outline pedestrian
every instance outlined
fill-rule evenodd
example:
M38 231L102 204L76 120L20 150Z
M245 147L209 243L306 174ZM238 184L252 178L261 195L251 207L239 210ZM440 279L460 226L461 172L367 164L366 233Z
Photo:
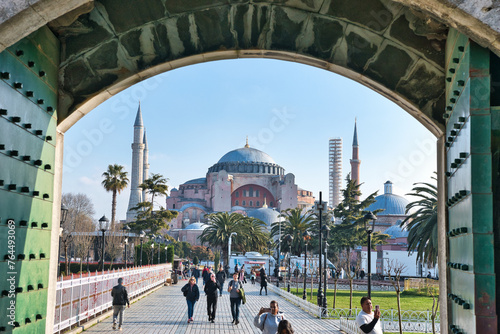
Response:
M123 285L123 278L118 278L118 285L114 286L111 292L111 296L114 298L112 303L113 307L113 323L112 327L116 331L117 319L119 315L118 330L122 331L123 313L127 304L130 309L130 305L126 288Z
M223 288L224 283L226 278L226 274L221 265L219 268L219 270L216 275L217 282L219 283L220 289L219 287L220 292L220 296L222 296Z
M427 274L426 278L431 279L432 278L431 273L432 272L428 271L428 276Z
M230 275L230 267L227 263L225 266L225 272L227 277L231 276Z
M273 299L270 303L270 308L261 308L259 312L254 319L254 326L258 328L265 334L276 334L277 332L279 323L284 319L284 315L281 311L280 313L279 310L278 302Z
M238 271L233 274L233 280L230 281L228 285L228 291L230 294L230 298L231 312L233 320L232 322L236 325L240 324L239 323L239 308L241 304L240 288L241 289L242 288L242 284L238 279L239 275Z
M210 278L206 283L204 289L205 294L206 292L207 300L207 307L208 321L214 323L216 313L218 296L218 290L220 286L216 279L215 274L211 273Z
M243 264L240 270L240 276L239 278L240 282L247 284L245 283L247 283L246 278L246 274L245 265Z
M361 304L362 310L356 318L356 322L358 326L362 331L363 333L372 334L383 334L383 333L379 319L381 314L378 305L376 307L374 312L373 310L373 306L370 298L366 296L361 298Z
M195 277L191 277L189 281L181 290L186 298L186 300L188 308L188 320L187 322L189 323L194 321L193 317L193 313L195 304L199 299L199 291L198 286L197 286Z
M198 284L198 280L200 276L200 272L198 268L197 267L194 267L193 271L192 269L192 277L196 278L195 279L196 284Z
M260 279L260 283L261 287L260 290L260 295L262 295L262 291L263 287L265 290L266 296L267 294L267 276L265 272L266 271L262 272L261 271Z
M360 278L363 279L364 279L365 275L365 273L364 269L365 268L361 269L360 274Z
M256 273L254 268L252 268L251 273L251 282L254 286L255 284Z
M235 271L233 272L239 273L239 267L237 262L234 268Z
M210 279L211 270L210 266L206 266L208 267L205 267L203 273L202 272L203 285L205 285Z
M287 320L281 320L278 326L277 334L294 334L294 331L291 325L291 323Z

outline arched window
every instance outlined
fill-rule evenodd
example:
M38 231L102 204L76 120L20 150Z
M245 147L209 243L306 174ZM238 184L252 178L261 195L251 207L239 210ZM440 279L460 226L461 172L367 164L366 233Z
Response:
M246 205L246 201L244 199L242 202L243 207L244 206Z
M249 201L249 206L252 207L253 205L253 201Z
M175 209L175 204L173 204L173 209Z
M236 191L235 193L235 197L239 197L239 191Z
M249 193L248 197L253 197L253 189L251 186L249 189Z
M257 201L256 204L257 207L260 207L260 201Z
M239 205L239 201L237 199L235 202L236 207L237 206Z

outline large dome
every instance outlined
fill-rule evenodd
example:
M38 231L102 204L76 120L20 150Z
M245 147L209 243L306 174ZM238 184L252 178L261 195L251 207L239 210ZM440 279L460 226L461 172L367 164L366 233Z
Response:
M207 170L210 173L217 172L224 170L229 173L252 173L261 174L284 175L285 170L277 164L275 162L269 155L257 149L249 147L247 142L245 147L234 150L227 153L215 164Z
M275 164L275 161L267 154L259 150L252 148L248 147L244 147L229 152L224 155L217 163L240 162L258 162Z
M379 209L383 209L385 211L382 211L377 214L378 216L393 215L405 215L406 206L409 204L409 201L404 198L404 197L392 194L392 182L388 181L384 184L384 194L376 197L375 199L375 203L372 204L365 210L370 211L374 211Z

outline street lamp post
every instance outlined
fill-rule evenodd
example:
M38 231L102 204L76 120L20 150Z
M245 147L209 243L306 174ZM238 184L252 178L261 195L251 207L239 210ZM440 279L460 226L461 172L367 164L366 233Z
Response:
M268 275L270 281L271 279L271 274L270 267L271 259L270 261L271 255L271 248L273 243L270 241L269 240L267 244L268 246L268 254L269 252L268 259Z
M230 262L231 251L232 237L233 235L237 235L237 233L236 232L232 232L229 237L228 242L228 254L227 265L231 265L229 264Z
M281 212L281 199L277 201L278 203L278 210L279 214L278 218L279 222L279 229L278 248L278 257L277 261L278 265L277 278L277 287L279 287L280 275L281 255L281 223L282 219Z
M210 252L211 248L209 247L207 247L207 267L209 266L209 262Z
M104 275L104 265L105 245L105 233L108 228L109 219L104 216L106 215L103 215L99 220L99 228L102 233L102 251L101 264L101 268Z
M121 229L124 231L125 235L124 243L125 251L125 269L127 269L127 254L128 236L128 232L131 230L129 226L127 225L126 225Z
M141 230L139 235L140 239L140 265L142 268L143 251L143 240L145 236L145 232L142 230Z
M151 245L151 265L154 265L154 249L155 245L153 241Z
M327 241L329 236L329 232L330 230L329 228L326 224L322 226L321 232L325 235L323 236L325 241L324 246L325 244L324 257L324 290L323 303L323 307L326 311L327 305L327 250L328 246L329 246Z
M367 259L368 263L367 280L368 278L367 287L367 294L368 298L371 298L371 235L373 232L375 228L375 222L377 218L371 211L369 212L364 217L364 226L367 233L368 238L367 239ZM371 225L367 223L369 220L373 220Z
M285 235L284 241L288 244L289 248L288 259L288 280L287 291L290 292L290 288L291 288L290 284L291 276L291 248L293 240L293 236L289 234L288 233L286 237Z
M158 259L157 263L160 264L161 243L162 239L161 235L159 235L157 236L158 250L158 256L157 261Z
M322 213L327 203L322 201L322 193L320 190L319 195L319 201L315 202L315 212L317 213L319 220L319 269L318 282L317 305L321 307L323 304L322 278L322 265L321 261L322 249Z
M303 234L303 237L305 245L305 251L304 268L304 272L303 277L304 275L303 290L303 300L306 300L306 289L307 269L307 247L309 242L311 238L310 232L306 230Z

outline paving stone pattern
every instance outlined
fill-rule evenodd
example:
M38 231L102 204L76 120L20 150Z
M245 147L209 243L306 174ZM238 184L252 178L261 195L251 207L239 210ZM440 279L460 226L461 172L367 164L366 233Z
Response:
M244 285L247 297L247 303L240 308L240 324L235 326L231 323L232 319L230 310L229 293L224 291L223 296L219 298L215 323L209 323L206 308L206 297L202 291L203 287L200 280L199 285L201 294L199 302L195 304L194 323L187 324L187 307L185 299L180 290L187 281L183 280L176 285L168 286L162 288L133 304L124 313L123 333L143 334L150 333L261 333L261 331L253 325L253 319L261 307L269 307L270 301L274 299L279 302L280 310L285 313L285 317L290 321L296 333L341 333L338 329L338 321L332 320L321 320L309 314L275 294L269 291L268 295L259 295L260 286L248 283ZM119 333L112 330L112 317L109 317L99 324L88 329L85 333ZM227 281L224 286L227 290Z

